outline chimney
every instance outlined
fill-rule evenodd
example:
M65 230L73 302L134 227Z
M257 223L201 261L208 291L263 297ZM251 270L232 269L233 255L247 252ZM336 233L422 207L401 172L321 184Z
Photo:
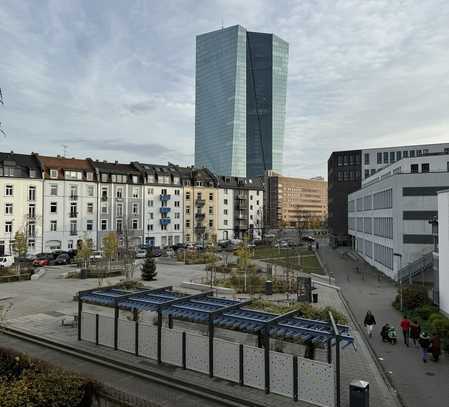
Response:
M118 164L118 161L116 159L115 164Z

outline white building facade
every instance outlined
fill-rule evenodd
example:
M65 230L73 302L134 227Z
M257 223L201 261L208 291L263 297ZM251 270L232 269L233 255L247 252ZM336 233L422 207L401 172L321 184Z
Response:
M437 213L437 194L439 190L449 188L449 174L448 169L449 155L441 154L402 159L387 167L362 182L362 188L348 196L348 229L353 241L353 247L366 261L391 278L397 279L397 271L433 250L433 242L432 228L429 222Z
M438 277L439 306L441 311L447 316L449 317L449 190L438 191L438 251L435 253L434 258L438 263L437 269Z

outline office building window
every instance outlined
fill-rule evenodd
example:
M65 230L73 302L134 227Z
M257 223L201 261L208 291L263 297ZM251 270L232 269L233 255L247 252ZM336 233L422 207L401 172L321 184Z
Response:
M382 153L377 153L377 164L382 164Z
M132 213L136 215L137 215L139 211L138 210L138 203L133 203L132 208Z
M402 157L401 156L402 152L401 151L397 151L396 154L396 161L402 160L401 159Z
M415 156L415 150L410 150L409 152L410 158L414 158Z
M395 152L393 151L394 152L390 152L390 163L393 163L395 160Z
M123 189L121 188L117 188L116 193L116 198L120 199L123 198Z
M137 188L133 188L133 198L139 198L139 189Z
M226 209L224 209L224 215L227 215L228 214L228 210Z
M178 224L174 224L174 230L180 230L180 225Z
M370 174L370 170L369 169L365 169L365 178L368 178Z
M389 158L388 152L384 152L383 155L383 161L384 163L388 163L389 162L388 158Z
M186 214L190 214L190 206L186 206Z
M175 189L174 194L179 196L180 194L180 190L179 189Z
M34 186L30 186L28 192L28 200L31 201L35 201L36 197L36 187Z
M228 199L224 199L224 205L227 205L228 203Z
M186 197L186 200L190 200L190 192L186 192L186 196L185 194Z
M150 219L154 219L154 215L152 212L150 213L149 214Z
M411 164L411 173L418 173L419 171L419 169L418 164Z
M430 172L430 164L428 163L423 163L421 166L421 171L422 173L426 173Z
M364 156L364 163L365 165L369 165L370 163L370 157L369 153L365 153Z
M55 220L51 221L50 222L50 231L54 232L57 231L57 221Z
M35 217L36 212L35 211L35 206L36 208L35 204L29 204L28 209L28 216L30 219L34 219Z
M180 214L181 213L178 212L174 213L174 217L175 219L179 219L180 218Z

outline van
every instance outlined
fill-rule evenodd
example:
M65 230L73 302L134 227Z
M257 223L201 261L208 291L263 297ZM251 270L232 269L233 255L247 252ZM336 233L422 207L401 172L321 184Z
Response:
M0 259L0 268L4 268L13 266L14 262L14 257L12 256L1 256Z

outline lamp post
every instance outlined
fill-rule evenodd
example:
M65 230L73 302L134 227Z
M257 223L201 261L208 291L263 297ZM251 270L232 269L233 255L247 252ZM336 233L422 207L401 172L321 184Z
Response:
M402 261L402 254L397 253L393 253L393 256L397 256L399 259L399 265L398 274L400 297L400 310L402 313L403 309L403 295L402 286L402 282L400 274L401 267Z

